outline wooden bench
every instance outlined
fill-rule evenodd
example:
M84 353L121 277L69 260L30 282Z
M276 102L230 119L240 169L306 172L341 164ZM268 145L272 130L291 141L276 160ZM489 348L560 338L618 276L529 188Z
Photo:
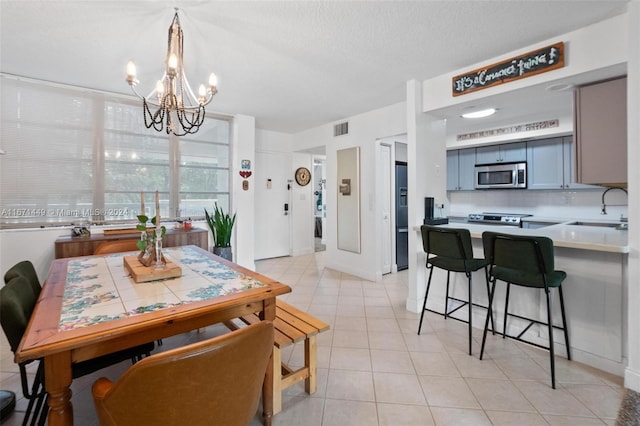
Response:
M318 333L329 329L329 325L281 300L276 299L276 317L274 323L274 333L273 370L273 415L279 413L282 408L282 391L287 388L305 379L305 391L309 394L315 393L317 389L317 342L316 337ZM296 370L292 369L282 361L281 350L288 346L304 340L304 366ZM261 321L257 313L237 319L248 325ZM238 329L241 325L228 320L225 325L232 330Z

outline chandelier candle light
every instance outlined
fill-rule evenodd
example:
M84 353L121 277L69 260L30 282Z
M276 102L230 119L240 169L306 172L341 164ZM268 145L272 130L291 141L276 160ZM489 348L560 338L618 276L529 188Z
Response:
M217 91L217 76L212 72L210 76L208 89L203 85L199 86L198 96L196 96L189 85L184 71L183 58L183 34L178 15L178 8L175 8L175 14L168 32L168 44L165 73L157 83L155 89L146 97L141 96L136 89L137 82L135 65L131 60L127 64L127 81L136 95L143 100L143 112L146 127L160 132L164 130L177 136L197 133L204 120L205 114L205 105L209 104ZM150 107L157 108L153 113Z

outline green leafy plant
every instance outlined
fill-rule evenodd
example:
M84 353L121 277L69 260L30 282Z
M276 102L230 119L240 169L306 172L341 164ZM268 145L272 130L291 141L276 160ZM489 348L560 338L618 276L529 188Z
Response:
M135 229L142 231L148 232L148 234L152 234L152 238L143 239L139 240L136 244L137 248L141 250L145 250L148 241L155 241L157 235L155 227L156 223L156 218L154 217L151 218L151 222L154 226L153 231L148 231L147 227L147 223L150 219L145 215L138 215L137 218L139 222ZM166 227L161 225L161 239L165 237L166 231Z
M223 209L218 207L217 202L214 206L213 214L209 214L205 207L204 211L207 223L212 232L214 241L214 247L231 247L231 240L232 232L236 217L235 212L232 217L228 213L224 213Z

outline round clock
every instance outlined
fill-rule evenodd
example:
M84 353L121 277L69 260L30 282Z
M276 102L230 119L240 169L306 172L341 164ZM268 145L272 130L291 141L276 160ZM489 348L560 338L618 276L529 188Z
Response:
M306 168L305 167L301 167L296 170L295 175L295 179L298 184L302 186L306 186L310 181L311 179L311 175L310 171Z

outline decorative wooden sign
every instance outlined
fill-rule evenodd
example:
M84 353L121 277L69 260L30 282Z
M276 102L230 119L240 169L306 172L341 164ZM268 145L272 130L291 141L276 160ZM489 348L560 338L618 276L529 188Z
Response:
M498 63L492 64L452 78L452 92L453 96L458 96L487 88L508 82L528 77L560 68L564 67L564 42L559 42L554 44Z

